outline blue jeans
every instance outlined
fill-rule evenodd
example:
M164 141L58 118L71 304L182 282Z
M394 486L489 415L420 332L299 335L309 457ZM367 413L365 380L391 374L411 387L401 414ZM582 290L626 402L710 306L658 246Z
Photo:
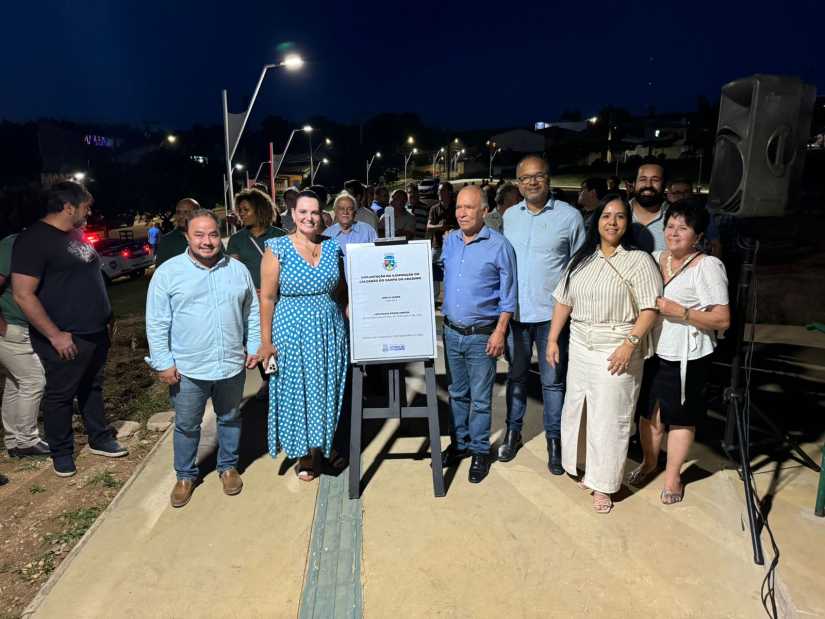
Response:
M456 448L478 454L488 454L490 450L491 412L492 389L496 373L496 359L486 354L486 347L490 336L478 334L465 336L445 325L443 333L449 384L452 429L451 434Z
M170 399L175 412L175 426L173 438L174 466L178 479L196 480L199 475L196 459L206 402L211 396L217 419L217 431L218 445L217 468L218 474L230 468L237 468L241 430L240 404L242 399L246 373L243 369L238 375L227 379L214 381L194 379L182 376L179 383L170 387Z
M547 341L550 329L550 321L538 323L523 323L511 321L507 339L508 359L510 365L506 393L507 415L507 428L512 431L521 432L527 403L527 377L530 369L533 343L537 350L543 401L543 420L546 438L560 439L561 415L565 392L565 382L568 351L569 331L566 327L559 338L560 364L554 369L548 364L545 357Z

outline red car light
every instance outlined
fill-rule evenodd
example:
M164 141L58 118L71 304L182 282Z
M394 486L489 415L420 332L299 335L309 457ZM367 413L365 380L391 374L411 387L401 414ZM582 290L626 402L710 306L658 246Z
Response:
M128 249L123 249L120 253L121 256L128 259L129 258L131 258L131 251Z
M148 255L151 253L151 248L149 244L147 243L148 244L144 244L143 247L144 252Z
M101 239L99 235L94 233L85 233L83 237L84 242L88 244L93 246L98 243Z

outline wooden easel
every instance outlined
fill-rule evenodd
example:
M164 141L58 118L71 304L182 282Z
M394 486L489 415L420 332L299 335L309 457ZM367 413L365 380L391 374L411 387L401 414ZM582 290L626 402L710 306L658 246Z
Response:
M438 412L436 379L433 359L414 359L394 362L385 361L353 365L352 376L352 404L350 448L349 497L354 500L360 497L361 466L361 437L362 419L386 419L427 418L428 422L434 495L439 498L445 496L445 487L441 457L440 430ZM389 365L388 374L388 406L364 408L363 381L366 365ZM424 362L427 406L401 406L401 392L404 366L409 363Z

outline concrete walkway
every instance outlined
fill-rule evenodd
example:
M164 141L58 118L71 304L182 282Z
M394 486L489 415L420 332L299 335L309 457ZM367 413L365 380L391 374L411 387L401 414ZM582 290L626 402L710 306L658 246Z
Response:
M619 495L614 512L606 517L593 512L590 497L568 477L549 476L538 401L530 399L525 435L529 442L512 463L494 463L490 476L478 486L466 482L468 461L447 474L448 496L434 499L424 428L392 421L377 425L363 455L365 489L360 503L347 501L343 475L307 485L262 452L264 406L253 398L245 407L245 435L254 439L243 455L245 489L238 497L225 497L213 471L185 509L173 510L167 500L174 481L170 434L163 440L74 553L63 564L26 612L35 617L560 617L765 617L759 590L767 571L752 562L740 480L717 455L697 444L685 475L689 480L684 503L664 507L659 500L661 476L640 490ZM779 480L771 515L772 528L783 551L775 588L783 616L825 617L825 595L823 591L825 520L812 517L816 475L806 468L785 467L775 477L769 469L759 470L756 483L763 494L771 480ZM504 412L502 373L494 392L494 440L501 435ZM421 388L421 368L410 368L408 398ZM258 388L258 374L249 373L248 393ZM768 563L773 554L766 534L765 546Z

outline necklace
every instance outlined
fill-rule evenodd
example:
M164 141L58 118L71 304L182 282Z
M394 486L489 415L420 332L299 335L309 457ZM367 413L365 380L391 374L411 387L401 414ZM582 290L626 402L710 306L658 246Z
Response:
M674 272L673 267L673 257L671 252L668 252L666 259L666 268L669 281L684 268L684 265L691 261L696 254L697 253L692 254L682 261L682 267Z

